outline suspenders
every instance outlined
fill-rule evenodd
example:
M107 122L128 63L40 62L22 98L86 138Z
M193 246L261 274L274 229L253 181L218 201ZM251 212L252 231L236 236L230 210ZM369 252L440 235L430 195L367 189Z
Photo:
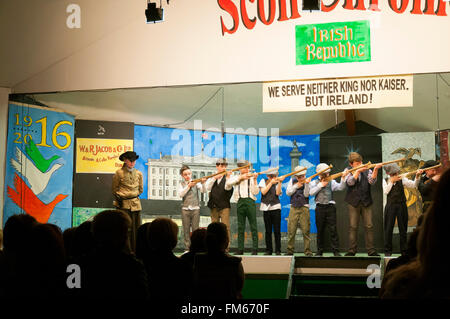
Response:
M250 193L250 181L248 178L247 183L247 189L248 193L247 194L247 198L251 198ZM238 187L239 198L244 198L241 195L241 190L240 186L241 182L240 184L239 182Z

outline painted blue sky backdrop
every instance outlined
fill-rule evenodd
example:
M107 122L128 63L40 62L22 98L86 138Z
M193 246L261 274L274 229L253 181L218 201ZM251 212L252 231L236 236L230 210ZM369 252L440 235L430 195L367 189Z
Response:
M293 147L293 140L297 142L298 150L303 154L300 158L300 165L308 167L307 177L315 173L315 167L319 162L320 139L318 135L301 135L272 137L254 136L226 133L223 139L220 132L199 131L152 127L136 125L134 133L134 149L140 157L136 163L136 168L144 174L144 191L140 198L147 199L148 178L146 161L150 159L159 159L161 155L172 155L195 156L201 152L203 143L205 155L214 158L225 157L229 159L245 159L251 161L256 172L275 166L280 166L280 175L286 174L292 171L290 153ZM289 178L283 183L282 212L281 231L286 232L290 198L285 193ZM316 232L314 212L312 209L311 214L311 232ZM261 202L259 194L256 202ZM266 176L260 176L258 180Z

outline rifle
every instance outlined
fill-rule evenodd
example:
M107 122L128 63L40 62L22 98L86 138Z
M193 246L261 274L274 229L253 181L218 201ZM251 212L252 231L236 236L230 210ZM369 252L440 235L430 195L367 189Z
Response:
M307 179L311 180L316 177L318 176L329 169L331 169L333 167L331 163L327 168L324 169L309 177Z
M200 182L203 178L208 179L217 176L217 175L226 174L229 172L233 172L243 168L249 167L252 164L247 164L247 165L240 167L235 168L230 170L226 170L222 172L217 172L211 175L210 175L200 178L195 179L190 182L192 182L196 183Z
M279 179L288 177L296 174L305 170L307 170L307 168L305 167L299 170L295 171L292 172L278 177Z
M373 164L369 161L368 163L364 164L361 165L356 167L346 171L348 172L346 173L351 173L359 169L366 167ZM326 178L326 181L330 181L337 178L341 177L344 173L345 172L341 172L339 173L333 174Z
M414 171L409 172L401 174L399 175L402 177L407 177L409 175L416 174L418 170L423 170L424 172L428 170L437 168L443 165L440 162L439 164L434 166L423 169L420 169L420 168Z
M278 171L279 167L275 167L277 168L271 168L267 170L256 173L253 174L257 174L257 176L264 174L273 174L273 172Z
M382 166L390 164L399 162L404 161L407 159L405 158L401 158L403 159L394 160L380 163L374 164L370 164L368 167L368 169L374 168L376 166L381 164Z

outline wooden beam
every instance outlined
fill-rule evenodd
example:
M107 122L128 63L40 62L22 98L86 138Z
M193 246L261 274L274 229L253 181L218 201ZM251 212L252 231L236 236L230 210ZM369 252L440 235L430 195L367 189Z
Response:
M349 136L353 136L356 134L355 115L355 111L353 110L344 110L345 114L345 119L347 131L347 133Z

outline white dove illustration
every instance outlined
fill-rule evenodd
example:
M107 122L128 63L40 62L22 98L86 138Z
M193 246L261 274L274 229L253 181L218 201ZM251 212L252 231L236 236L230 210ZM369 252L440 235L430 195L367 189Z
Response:
M16 147L16 153L17 161L11 158L11 163L15 170L25 177L29 181L30 187L34 194L38 195L46 188L51 177L56 170L63 166L63 165L57 163L52 166L47 172L43 173L37 168L34 164L20 149Z

